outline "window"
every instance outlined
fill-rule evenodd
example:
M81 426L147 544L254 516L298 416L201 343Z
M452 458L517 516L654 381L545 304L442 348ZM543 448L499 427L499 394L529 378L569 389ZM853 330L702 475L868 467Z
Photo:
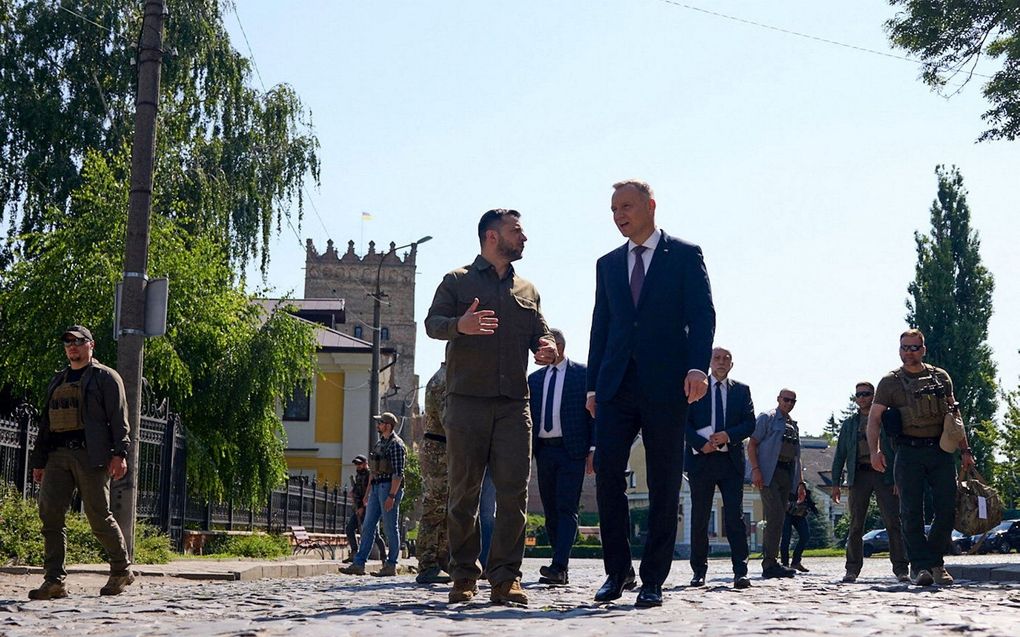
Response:
M284 409L283 420L288 421L302 421L307 422L310 418L310 393L306 390L296 386Z
M388 327L382 327L381 329L380 338L385 341L390 339L390 335Z
M359 339L362 338L363 334L363 329L361 325L358 325L354 326L354 337Z

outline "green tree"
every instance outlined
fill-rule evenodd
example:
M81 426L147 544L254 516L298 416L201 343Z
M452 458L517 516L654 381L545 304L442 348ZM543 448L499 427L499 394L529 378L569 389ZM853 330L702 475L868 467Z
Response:
M931 230L927 236L915 231L917 261L914 280L908 287L906 323L923 331L926 338L927 362L946 369L954 379L955 398L959 401L978 468L988 478L992 478L996 437L994 417L997 409L996 369L988 342L988 323L992 313L993 276L981 262L979 234L970 228L970 215L962 176L956 167L948 168L936 166L939 193L931 208Z
M173 410L180 413L189 438L189 485L203 495L214 498L233 497L236 503L264 503L269 491L286 477L283 427L275 409L298 386L307 386L314 374L316 345L311 327L283 312L268 314L237 286L223 246L209 236L191 234L177 220L154 216L151 234L151 271L171 278L167 336L146 341L145 375L158 395L169 396ZM116 359L112 338L113 288L121 274L126 220L128 156L126 149L109 161L98 152L85 153L80 186L72 193L69 216L59 228L27 235L38 248L35 258L18 260L0 273L0 325L5 326L0 343L0 383L41 401L48 377L66 363L57 338L67 324L88 324L97 338L96 358L110 363Z
M835 444L837 440L843 423L849 418L856 415L859 409L853 395L851 395L849 399L848 405L843 408L838 418L832 412L824 427L823 434L830 444Z
M1001 434L1001 444L999 450L1002 461L996 465L995 483L1006 508L1020 508L1020 388L1004 395L1006 407Z
M902 11L885 23L892 44L920 58L923 82L944 95L951 80L960 80L965 84L973 78L976 65L982 56L1002 60L1001 68L992 75L983 86L983 95L993 105L982 117L990 128L981 134L980 140L1001 139L1014 140L1020 132L1020 4L1013 0L986 0L978 2L959 0L889 0L891 5L902 7ZM960 91L961 87L952 89L952 95Z
M251 63L233 48L223 26L222 13L232 5L227 0L181 0L173 4L166 29L159 110L155 181L163 196L153 204L153 214L173 219L192 234L208 234L225 247L229 263L236 267L258 258L265 272L271 233L290 220L290 202L297 200L300 223L303 186L308 177L318 182L318 143L296 93L285 84L261 91L249 86ZM136 0L94 0L73 6L41 0L0 0L0 220L7 220L8 242L0 251L0 267L18 257L34 258L40 231L61 227L73 213L70 194L81 184L86 152L116 153L129 144L133 133L136 72L134 61L143 3Z

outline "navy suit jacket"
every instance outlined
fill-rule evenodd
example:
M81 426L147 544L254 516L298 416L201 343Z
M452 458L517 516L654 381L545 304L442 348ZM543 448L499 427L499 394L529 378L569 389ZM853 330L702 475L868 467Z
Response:
M631 360L635 362L640 384L652 395L687 404L682 382L690 369L706 370L709 366L715 326L715 314L709 280L700 247L662 233L645 278L637 305L632 300L627 263L628 243L601 257L596 264L596 295L589 348L587 390L595 392L598 403L614 399Z
M586 457L593 442L593 420L585 408L586 398L586 366L567 359L567 368L565 374L559 415L564 441L564 447L570 458L579 459ZM542 426L541 418L544 413L543 388L548 366L529 375L528 380L530 392L530 407L532 416L533 440L537 440L539 431Z
M745 458L743 441L753 433L756 421L750 390L747 385L728 378L724 381L727 385L724 427L729 436L728 450L724 453L729 456L738 475L743 477L745 470ZM712 424L712 403L714 397L711 388L707 394L689 407L687 415L685 465L689 478L696 477L706 456L700 453L694 455L693 450L700 450L707 442L707 438L700 435L696 431Z

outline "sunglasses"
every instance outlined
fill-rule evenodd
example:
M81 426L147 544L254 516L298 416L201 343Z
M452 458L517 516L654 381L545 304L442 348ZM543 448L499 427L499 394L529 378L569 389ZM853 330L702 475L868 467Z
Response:
M797 402L797 398L781 397L780 398L782 401L787 403L794 404Z
M73 339L67 339L63 340L64 347L77 346L82 346L89 341L88 339L82 338L75 338Z
M901 351L910 352L918 352L925 346L921 345L901 345L900 347Z
M873 392L871 391L861 391L855 393L855 397L860 398L873 396Z

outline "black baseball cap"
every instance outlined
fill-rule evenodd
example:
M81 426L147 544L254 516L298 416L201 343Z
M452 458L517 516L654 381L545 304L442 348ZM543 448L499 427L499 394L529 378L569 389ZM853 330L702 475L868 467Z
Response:
M358 454L360 455L355 456L353 460L352 461L353 464L358 464L365 463L367 462L367 458L363 455Z
M84 326L78 325L70 325L63 333L61 337L62 342L69 335L75 338L83 338L89 341L93 341L94 340L90 330Z

